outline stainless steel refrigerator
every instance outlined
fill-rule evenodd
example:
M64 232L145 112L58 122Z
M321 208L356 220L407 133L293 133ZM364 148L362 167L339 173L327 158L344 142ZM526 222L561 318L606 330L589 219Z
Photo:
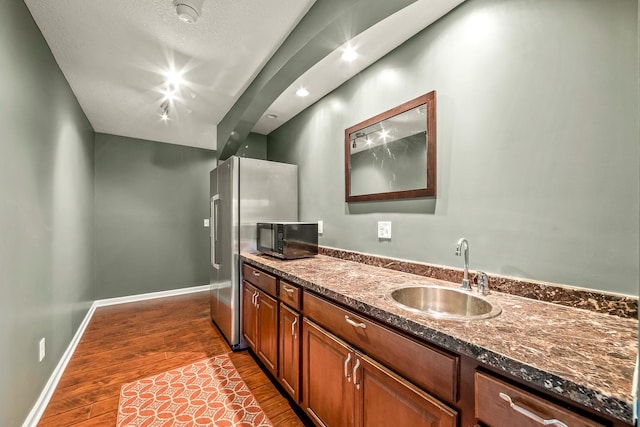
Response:
M211 317L234 350L248 347L241 333L241 285L240 252L256 252L256 223L272 221L297 221L298 215L297 166L255 159L232 156L210 172L211 232L211 266L210 295Z

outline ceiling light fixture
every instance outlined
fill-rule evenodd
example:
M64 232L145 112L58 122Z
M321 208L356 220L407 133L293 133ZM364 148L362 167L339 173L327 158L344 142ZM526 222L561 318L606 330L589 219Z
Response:
M302 87L296 91L296 95L300 97L305 97L309 95L309 91L306 88Z
M347 62L351 62L357 59L358 55L354 48L350 47L346 47L343 51L341 58L342 60Z
M183 73L180 71L176 71L173 67L167 71L163 73L165 77L165 83L168 90L173 91L178 90L183 82L184 82L183 77Z
M164 96L164 100L169 101L174 101L176 96L175 93L175 91L172 91L168 89L164 93L163 91Z
M188 24L195 23L198 19L201 13L202 5L204 0L174 0L173 4L180 20Z

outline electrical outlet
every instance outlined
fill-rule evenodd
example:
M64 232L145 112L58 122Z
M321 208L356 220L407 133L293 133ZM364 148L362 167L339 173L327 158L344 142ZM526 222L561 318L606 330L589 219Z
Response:
M378 238L381 239L391 239L391 227L392 225L391 221L379 221L378 224Z
M46 351L45 340L44 336L39 342L39 362L43 362L42 361L45 357Z
M204 227L206 228L210 226L210 220L209 218L205 218L203 222Z
M323 222L324 221L320 220L318 222L318 234L323 234Z

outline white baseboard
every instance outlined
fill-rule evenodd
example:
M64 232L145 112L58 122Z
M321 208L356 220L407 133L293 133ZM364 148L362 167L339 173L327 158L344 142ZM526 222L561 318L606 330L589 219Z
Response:
M95 301L91 306L71 341L51 375L38 399L28 415L22 426L25 427L36 427L45 410L67 365L71 358L89 322L95 311L96 306Z
M159 298L181 295L209 290L209 285L198 286L136 295L130 296L96 300L92 304L75 334L43 389L39 397L21 427L36 427L46 408L74 352L96 309L100 307Z
M95 300L96 307L100 307L121 304L152 299L161 298L205 291L210 289L210 284L199 286L163 291L120 297Z

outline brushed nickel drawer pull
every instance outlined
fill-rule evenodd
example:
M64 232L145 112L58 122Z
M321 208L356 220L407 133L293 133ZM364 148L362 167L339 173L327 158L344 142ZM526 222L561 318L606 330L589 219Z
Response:
M260 275L260 273L254 270L253 271L253 275L257 277L261 276Z
M352 357L352 355L353 354L349 353L346 360L345 359L344 368L344 375L348 382L350 382L351 376L348 371L348 365Z
M282 285L282 289L286 292L290 294L294 292L294 289L289 288L284 285Z
M357 359L356 360L356 364L354 365L353 372L353 378L354 384L356 387L356 389L360 389L360 384L357 380L357 371L361 363L359 358Z
M367 325L361 322L360 323L353 321L355 320L350 319L348 315L345 315L345 321L351 325L358 328L362 328L365 329Z
M561 427L568 427L566 424L556 419L545 419L541 417L527 409L518 405L513 401L511 397L506 394L501 392L499 393L499 397L508 402L511 408L530 419L543 425L555 425Z

